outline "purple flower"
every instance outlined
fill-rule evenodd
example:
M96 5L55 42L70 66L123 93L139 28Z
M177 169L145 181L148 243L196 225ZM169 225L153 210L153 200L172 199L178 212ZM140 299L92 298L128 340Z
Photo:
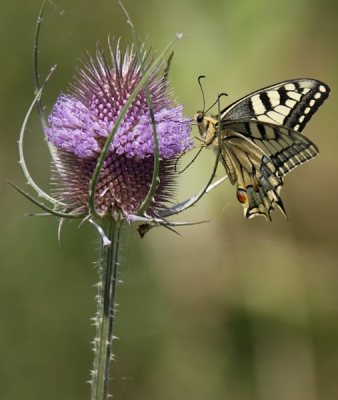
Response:
M90 183L98 158L120 112L142 77L137 56L133 54L133 47L122 56L118 44L115 49L111 46L112 67L109 67L102 50L98 46L96 58L89 54L89 62L83 62L83 69L77 70L78 74L69 94L61 93L49 117L49 126L46 130L47 138L56 146L60 160L55 169L56 192L61 201L67 204L66 209L72 212L88 212L88 195ZM154 162L154 150L153 131L145 92L143 87L133 101L117 130L108 152L96 187L95 204L98 212L116 217L121 212L126 216L137 212L147 195L152 181ZM176 182L175 162L181 154L192 147L192 141L188 139L191 127L187 119L182 116L183 107L174 104L168 91L166 75L162 71L163 66L159 66L151 73L148 83L155 117L160 161L159 181L152 204L147 211L147 215L156 216L156 211L166 207L165 203L170 202ZM142 55L146 70L152 66L153 58L148 51L143 50Z

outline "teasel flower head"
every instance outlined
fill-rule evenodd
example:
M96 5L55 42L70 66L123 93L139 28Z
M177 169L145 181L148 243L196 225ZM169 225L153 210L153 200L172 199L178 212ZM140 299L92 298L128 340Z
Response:
M122 54L118 45L112 43L110 47L111 67L99 45L95 57L88 53L88 60L83 62L82 68L77 70L77 74L68 94L61 93L48 119L49 125L45 130L48 140L56 146L58 156L54 176L56 197L65 205L63 210L71 213L88 212L88 196L91 179L104 145L122 109L142 78L142 72L138 58L133 52L133 47ZM154 168L154 148L153 129L144 86L132 102L122 120L110 145L97 182L94 195L96 211L102 216L110 215L116 218L118 214L126 217L137 212L147 196L152 180ZM172 95L168 90L167 72L163 62L152 71L147 81L153 109L158 141L159 167L159 178L155 193L145 215L155 217L172 202L177 176L175 164L178 157L193 146L189 136L191 126L188 120L182 116L183 105L177 105L172 99ZM153 66L154 56L142 45L142 61L146 71Z

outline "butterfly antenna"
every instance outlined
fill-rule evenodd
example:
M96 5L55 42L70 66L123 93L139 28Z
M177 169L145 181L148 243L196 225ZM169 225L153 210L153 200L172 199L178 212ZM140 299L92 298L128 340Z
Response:
M201 90L203 101L203 113L204 115L205 105L205 99L204 92L202 87L201 80L202 78L206 78L204 77L206 76L202 75L198 77L198 82Z
M228 96L228 94L226 93L223 93L219 94L215 102L210 106L208 110L204 111L207 112L215 106L219 101L222 96Z

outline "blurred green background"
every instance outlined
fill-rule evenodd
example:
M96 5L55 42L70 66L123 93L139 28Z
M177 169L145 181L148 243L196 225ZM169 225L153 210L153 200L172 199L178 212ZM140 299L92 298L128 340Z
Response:
M119 304L114 334L121 339L114 342L116 361L112 362L111 392L117 400L191 399L198 400L336 400L338 396L338 282L337 184L338 168L337 148L338 38L338 3L327 0L240 1L148 0L139 1L123 0L139 35L156 49L162 50L178 31L185 35L176 45L170 80L178 101L185 104L185 114L191 117L203 104L196 78L203 73L208 78L203 81L207 104L211 104L219 92L228 92L229 98L222 98L223 106L259 88L287 79L303 77L317 78L332 87L331 96L304 131L320 148L320 156L287 175L282 197L289 217L288 222L277 209L270 224L262 218L246 220L231 183L225 182L180 218L189 221L211 219L209 224L179 229L182 238L162 228L151 230L142 241L132 227L126 235L117 299ZM30 218L23 215L39 211L4 181L8 179L27 189L19 164L17 142L22 121L33 97L32 54L35 26L41 0L15 0L2 3L0 18L1 42L0 117L1 230L0 253L0 398L8 400L81 400L90 398L89 371L92 366L92 342L95 332L90 320L95 314L96 274L93 265L97 258L97 234L92 226L64 223L60 245L57 238L57 221L53 218ZM55 0L46 4L39 55L41 77L45 77L52 65L59 65L44 94L44 102L48 112L60 91L65 91L85 48L94 51L97 39L107 50L107 36L122 37L122 47L132 42L130 31L116 2L103 0ZM49 157L36 112L28 125L25 147L27 162L34 179L48 191L49 187ZM204 151L184 175L178 199L182 200L200 190L211 171L213 154Z

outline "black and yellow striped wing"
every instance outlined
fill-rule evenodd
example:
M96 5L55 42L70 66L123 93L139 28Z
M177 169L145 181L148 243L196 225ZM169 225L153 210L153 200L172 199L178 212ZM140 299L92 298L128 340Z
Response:
M274 208L274 204L277 204L286 217L286 212L280 196L280 192L283 185L283 177L292 169L318 155L318 149L311 141L301 134L285 127L261 122L247 121L229 123L226 128L222 131L221 160L228 174L230 180L234 185L237 181L237 197L244 207L244 215L248 218L258 215L262 215L271 220L270 213Z
M328 97L330 90L327 85L319 81L311 79L296 79L283 82L261 89L246 96L230 105L221 111L222 126L228 121L234 120L251 119L276 125L281 125L299 132L301 132L313 115Z

